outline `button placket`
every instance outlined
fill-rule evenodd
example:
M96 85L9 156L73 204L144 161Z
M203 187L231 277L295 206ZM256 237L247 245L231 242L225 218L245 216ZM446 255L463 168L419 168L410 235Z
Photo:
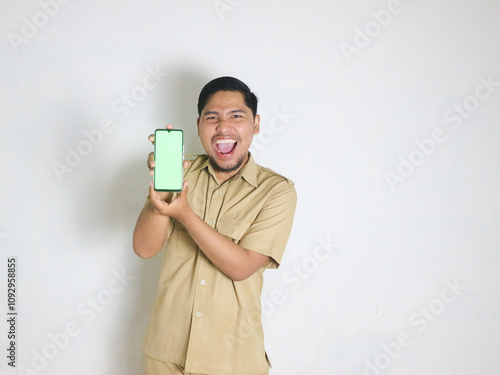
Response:
M222 199L221 188L219 187L214 190L211 195L210 205L208 218L209 218L208 223L212 228L215 228L218 215L220 211L222 204Z

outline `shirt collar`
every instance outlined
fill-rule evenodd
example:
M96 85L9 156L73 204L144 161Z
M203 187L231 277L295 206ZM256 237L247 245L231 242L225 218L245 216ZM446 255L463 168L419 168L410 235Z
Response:
M247 162L238 173L232 179L238 178L239 175L248 183L256 188L258 187L258 182L257 177L258 171L258 167L249 151L249 157ZM205 159L193 170L199 170L207 168L208 172L215 176L213 169L209 162L209 157L205 155Z
M242 176L247 182L256 188L258 187L258 182L257 177L258 171L258 167L253 158L250 152L249 153L249 157L247 162L243 167L238 174Z

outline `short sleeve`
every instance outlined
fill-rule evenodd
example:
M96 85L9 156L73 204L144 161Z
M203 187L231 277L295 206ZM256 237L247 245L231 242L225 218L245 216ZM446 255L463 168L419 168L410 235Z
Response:
M284 180L273 187L265 204L250 227L246 234L239 243L240 246L248 250L254 251L271 257L271 261L265 266L268 268L278 268L284 253L285 248L292 228L297 201L297 194L293 182L288 180Z

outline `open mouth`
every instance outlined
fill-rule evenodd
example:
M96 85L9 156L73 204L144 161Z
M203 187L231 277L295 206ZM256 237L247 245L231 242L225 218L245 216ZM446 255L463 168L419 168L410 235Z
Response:
M220 139L215 142L215 146L219 154L226 157L231 155L235 149L237 144L236 140L234 139Z

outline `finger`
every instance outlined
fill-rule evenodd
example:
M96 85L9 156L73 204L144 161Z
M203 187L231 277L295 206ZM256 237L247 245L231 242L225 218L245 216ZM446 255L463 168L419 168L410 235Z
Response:
M150 134L148 137L148 139L150 142L154 144L155 139L155 135L154 134Z
M153 181L152 183L151 181L149 188L149 198L150 200L153 204L155 207L156 195L154 189Z
M166 129L172 130L173 128L174 130L174 126L172 124L168 124L166 127Z
M187 194L189 189L188 182L189 181L184 181L182 185L182 190L181 195L182 193Z
M187 160L186 159L183 163L183 167L184 169L188 169L190 167L191 163L191 161Z
M155 164L154 159L154 153L150 153L148 156L147 163L148 168L151 176L152 175L154 174L154 168Z
M182 187L181 191L180 191L175 199L180 199L178 200L187 199L187 195L189 190L188 183L187 181L184 181L182 185Z
M151 182L149 188L149 196L152 203L157 209L161 201L157 193L154 189L154 185L153 182Z

